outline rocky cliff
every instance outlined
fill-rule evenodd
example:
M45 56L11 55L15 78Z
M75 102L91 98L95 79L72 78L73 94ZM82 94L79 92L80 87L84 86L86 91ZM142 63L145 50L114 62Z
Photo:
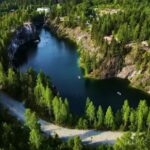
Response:
M31 41L39 40L39 39L36 28L32 23L28 22L24 23L22 27L18 28L14 34L8 47L8 56L10 63L11 63L14 58L14 56L20 46L22 46L22 45Z
M115 77L118 77L123 79L127 79L131 82L131 86L133 86L140 89L145 91L150 94L150 78L149 74L150 70L150 61L149 63L150 56L150 52L148 51L133 48L130 52L123 56L122 59L118 57L113 57L108 59L102 55L97 56L98 60L99 59L105 58L103 62L101 64L99 68L100 69L95 70L89 74L88 73L88 77L103 79ZM68 38L74 41L81 47L82 51L89 51L89 54L92 55L100 48L96 47L93 42L89 33L84 31L79 27L73 29L65 27L64 28L62 24L57 24L55 21L47 20L47 26L50 27L51 31L58 35L58 36ZM81 62L80 60L80 65L82 66ZM120 60L122 61L121 63Z

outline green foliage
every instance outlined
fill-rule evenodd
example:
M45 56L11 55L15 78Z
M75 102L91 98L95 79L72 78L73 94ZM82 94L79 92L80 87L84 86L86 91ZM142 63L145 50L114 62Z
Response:
M148 126L148 131L150 131L150 109L148 115L146 122L147 128Z
M16 85L17 81L17 77L13 69L11 68L9 68L8 72L7 83L8 81L8 85L10 88L11 86L13 90L14 89Z
M102 128L103 127L104 119L104 114L101 106L98 107L97 116L97 126L96 124L97 128Z
M69 119L69 105L67 100L66 99L64 103L62 100L62 99L56 96L55 96L52 103L53 107L53 110L56 123L61 124L65 124Z
M146 103L146 101L140 101L140 102L137 109L137 127L138 131L140 131L144 129L145 127L145 120L147 119L148 111L148 107Z
M86 107L86 116L90 123L90 124L94 122L95 118L95 107L92 101L87 100Z
M40 125L36 122L38 121L36 116L35 113L31 112L31 110L30 109L26 109L25 114L25 124L30 130L35 129L39 129Z
M87 120L83 118L79 118L77 125L77 128L80 129L87 129L88 127L88 121Z
M128 150L132 150L134 149L139 150L143 149L148 150L149 148L149 140L148 142L147 137L149 137L149 133L138 133L132 134L131 132L127 132L129 133L126 133L119 139L117 141L113 147L114 147L114 150L121 150L119 149Z
M28 132L26 132L26 129L22 126L21 125L16 119L9 115L7 111L2 108L2 106L0 106L0 147L2 150L15 149L20 149L24 150L28 149L29 146L28 141Z
M134 131L136 128L136 111L134 110L132 110L129 117L130 125L130 127L129 127L131 131Z
M109 129L113 129L115 124L114 123L114 117L111 106L110 105L107 109L105 116L105 118L104 122L105 126Z
M65 17L64 26L72 28L79 26L90 33L95 45L100 47L99 49L91 54L89 51L80 51L81 56L80 61L87 74L88 74L100 68L105 68L105 62L111 58L117 59L117 69L120 69L124 57L127 52L125 45L133 41L136 42L140 42L144 40L149 40L150 33L149 24L150 26L149 9L149 5L147 0L140 2L135 0L131 1L123 1L117 0L113 1L109 0L105 1L92 0L78 1L73 0L67 1L58 5L52 4L50 18L57 18L60 24L60 17ZM54 90L48 78L41 72L37 75L31 68L25 73L19 73L11 68L7 68L8 64L7 51L6 51L8 43L14 32L24 21L31 20L35 21L37 20L35 11L33 12L37 7L46 5L52 3L46 0L42 1L40 0L27 0L23 1L15 0L7 0L0 4L0 19L2 20L0 23L0 88L8 92L12 95L20 98L24 100L26 105L36 112L40 116L48 116L49 120L62 125L68 125L70 122L72 114L70 113L68 100L63 100L55 93L54 95ZM36 115L28 109L25 114L26 121L25 122L26 127L22 127L17 121L11 120L11 117L6 118L0 114L0 147L6 149L71 149L78 150L83 149L80 138L76 137L68 142L62 144L58 139L46 138L42 135ZM139 131L144 131L150 128L150 111L145 101L140 101L137 109L130 108L127 99L124 103L121 110L118 110L115 116L110 105L105 113L100 105L97 110L92 102L88 97L85 109L85 115L81 117L77 117L78 123L74 122L73 125L84 129L89 128L106 129L119 129L123 124L124 130ZM141 135L137 133L133 139L131 133L127 133L122 139L118 140L113 149L147 149L149 145L149 134ZM103 4L115 5L119 5L122 11L115 14L109 14L100 16L94 9ZM149 67L149 54L144 52L137 61L140 66L140 68ZM111 44L104 40L104 36L113 36ZM108 149L104 145L98 149ZM14 12L10 12L11 8L16 10Z
M117 112L115 114L115 128L119 128L117 129L121 128L122 124L122 114L121 110L117 110Z
M107 73L104 72L111 72L111 77L116 75L120 71L124 65L124 59L130 51L127 47L127 44L133 43L137 43L139 48L141 48L141 41L149 41L150 33L149 24L150 26L150 17L149 5L148 0L141 1L137 0L130 1L128 0L124 1L118 0L81 0L77 1L73 0L74 1L65 1L59 5L59 10L57 7L58 5L52 5L50 17L53 20L59 18L59 24L70 28L81 27L82 30L88 32L89 38L91 35L91 42L87 45L90 47L93 43L97 50L91 52L89 47L90 50L83 50L85 46L81 44L82 49L80 53L80 66L85 70L85 75L91 77L102 78L107 77ZM148 70L147 64L150 62L140 64L146 59L139 58L134 61L133 60L133 64L139 63L142 70ZM145 81L145 84L141 83L142 87L149 87L150 82ZM68 18L61 22L59 17ZM108 64L110 61L115 63L109 66ZM112 67L114 71L112 74ZM147 79L148 75L145 75ZM109 40L105 40L108 38ZM137 55L141 56L140 54ZM137 81L140 82L141 80Z
M0 62L0 84L1 88L4 88L6 80L5 73L4 75L4 70L2 64Z
M49 111L52 105L53 94L51 89L49 87L49 85L48 85L45 87L45 82L47 82L49 82L45 80L48 80L44 78L46 77L42 74L44 73L39 73L39 75L37 77L36 85L34 90L34 94L37 101L35 102L41 106L46 107L47 107L47 108ZM49 83L46 83L47 84Z
M14 117L10 116L10 114L0 106L0 149L5 150L36 150L34 149L41 150L41 149L48 150L57 150L62 148L63 149L69 150L73 149L73 147L78 150L83 148L86 150L88 150L89 149L83 146L79 137L75 137L74 139L70 140L66 143L67 142L63 142L56 137L53 138L49 136L49 137L42 134L40 128L38 128L36 127L38 123L37 124L37 119L34 112L31 112L31 110L27 109L25 113L26 122L26 126L25 126L21 123L18 122ZM33 122L33 126L32 124Z
M81 143L81 140L78 136L74 138L74 143L73 150L82 150L83 147Z
M124 127L126 127L128 123L130 111L130 109L129 105L128 100L125 100L122 108L122 112L123 116L122 116L124 124Z
M43 138L39 130L33 128L30 133L29 138L30 143L35 149L39 149L42 144Z

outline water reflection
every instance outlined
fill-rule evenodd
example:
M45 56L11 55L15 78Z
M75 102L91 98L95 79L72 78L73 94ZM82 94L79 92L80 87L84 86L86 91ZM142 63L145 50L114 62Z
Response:
M16 55L15 65L22 71L26 71L29 67L33 67L38 73L41 69L49 76L50 76L53 83L57 88L60 94L64 98L68 98L70 103L71 111L75 113L83 113L85 105L86 98L87 96L91 98L96 106L102 105L105 110L110 104L114 110L116 110L122 106L124 100L127 99L130 101L131 106L136 107L140 99L145 99L150 100L150 96L144 93L139 90L135 89L129 87L129 82L125 80L118 79L100 80L92 80L83 78L83 71L79 67L77 62L79 57L76 49L75 45L65 40L59 39L47 31L43 29L40 33L41 40L38 45L26 45L20 48L20 49Z

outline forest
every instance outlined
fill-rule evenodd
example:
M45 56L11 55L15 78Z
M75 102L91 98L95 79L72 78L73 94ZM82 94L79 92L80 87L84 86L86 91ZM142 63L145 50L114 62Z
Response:
M60 5L52 5L50 17L50 21L55 20L55 24L59 26L63 26L65 28L72 28L72 35L77 27L81 28L80 32L84 32L88 33L91 39L90 43L93 42L97 50L86 50L83 45L79 43L80 63L85 72L85 76L95 78L101 79L115 77L119 75L117 74L128 67L134 66L134 71L136 72L140 71L142 74L135 74L133 78L129 76L125 77L131 81L132 85L147 92L148 92L150 88L149 75L148 77L150 64L149 61L149 36L150 32L149 27L149 4L147 0L139 1L121 1L117 0L107 1L86 0L81 2L77 1L71 1L64 3ZM132 59L131 61L130 56ZM72 7L72 9L69 8Z
M62 22L64 27L74 28L78 26L90 33L95 45L99 47L98 51L92 53L83 49L79 50L80 56L80 62L88 75L93 72L94 76L98 76L96 70L101 70L105 65L105 61L115 57L117 61L116 70L120 70L124 65L124 57L134 51L134 62L135 65L138 70L142 70L142 75L135 77L135 80L140 81L141 78L146 78L143 83L137 83L139 88L146 89L150 86L150 81L148 76L150 71L150 67L149 59L150 55L147 51L141 52L140 42L147 41L148 45L150 43L149 14L149 1L147 0L140 1L136 0L131 1L111 0L78 0L62 1L57 5L57 1L43 0L45 1L37 0L3 0L0 4L0 33L0 89L4 91L13 97L20 99L25 102L27 109L25 114L26 120L24 126L14 118L4 109L0 109L0 150L31 149L31 150L38 149L65 149L72 150L93 149L113 149L117 150L124 149L149 149L150 139L150 108L145 100L141 100L136 108L132 108L126 99L121 109L120 107L116 113L114 112L110 105L107 110L103 110L102 106L95 107L91 99L88 97L85 105L85 112L81 117L71 113L68 100L60 97L49 77L46 76L42 71L38 74L30 67L27 72L22 73L10 66L7 54L7 47L16 29L22 25L26 21L32 21L38 18L38 14L34 10L38 7L47 6L51 8L51 12L49 16L53 21L56 17L59 24L61 22L58 18L67 16L70 20ZM44 118L44 119L59 125L66 126L70 128L86 129L109 130L129 131L112 146L108 145L101 145L95 148L83 145L80 138L76 137L65 142L60 141L58 136L54 137L48 137L44 136L40 129L40 125L38 123L38 117ZM98 15L99 9L102 10L107 7L122 10L114 14ZM111 43L104 40L104 36L113 36ZM127 46L132 43L136 43L136 46ZM132 132L136 132L133 139L132 136Z
M128 100L125 100L123 106L117 112L113 112L111 106L107 107L106 113L100 105L97 109L88 97L85 106L85 113L83 116L79 117L72 113L69 109L69 104L67 99L62 100L62 98L57 94L48 77L44 75L42 71L37 75L35 71L31 68L25 73L18 73L20 72L15 73L11 67L8 71L8 74L5 75L1 64L0 66L0 82L2 86L4 91L5 91L14 97L17 97L25 102L26 106L37 112L40 116L47 119L60 125L71 127L76 127L80 129L94 128L97 129L105 130L109 129L114 130L121 129L119 130L142 131L147 130L150 126L150 109L145 100L141 100L137 108L135 109L130 106ZM20 85L22 85L21 87L20 89ZM74 120L76 117L76 121Z

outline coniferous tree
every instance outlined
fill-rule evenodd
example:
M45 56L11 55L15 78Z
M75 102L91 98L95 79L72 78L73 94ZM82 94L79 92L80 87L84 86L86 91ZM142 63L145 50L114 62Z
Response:
M40 129L33 129L35 128L31 129L29 137L29 141L31 145L33 148L34 149L39 149L42 144L43 140L43 137L39 130Z
M77 125L77 128L82 129L87 129L88 127L88 121L87 120L83 118L79 118Z
M129 117L130 125L129 127L131 131L134 131L136 128L136 112L133 110L132 110Z
M74 143L73 150L82 150L83 148L81 143L83 142L81 141L80 137L76 136L74 139Z
M140 131L144 129L145 127L145 123L143 122L147 119L148 111L148 107L145 100L141 100L139 103L137 110L137 127L138 131Z
M122 116L124 124L124 127L126 127L129 119L130 109L130 107L128 101L129 100L125 100L122 108Z
M105 118L104 123L106 127L110 129L111 127L111 130L114 126L114 117L111 106L110 105L107 109L105 116Z
M104 114L101 106L98 107L97 116L97 126L98 128L102 128L103 127L104 119Z
M117 112L115 114L115 127L117 130L120 126L121 128L122 120L122 114L121 110L117 110Z
M0 87L1 85L0 89L2 89L5 85L6 80L3 67L1 63L0 64Z
M46 87L44 94L44 102L43 102L48 109L50 116L52 112L52 106L53 94L51 89L47 86Z
M32 113L30 109L26 109L24 116L25 114L25 124L30 130L35 129L39 129L40 125L38 123L37 117L35 113L33 111Z
M147 117L146 124L148 128L148 131L150 131L150 109Z
M95 107L92 101L91 100L87 107L86 112L86 116L90 123L90 126L93 121L94 123L95 118Z
M59 122L59 117L60 105L59 107L60 103L59 105L59 100L57 96L55 96L52 102L53 107L53 111L56 123L57 122Z

